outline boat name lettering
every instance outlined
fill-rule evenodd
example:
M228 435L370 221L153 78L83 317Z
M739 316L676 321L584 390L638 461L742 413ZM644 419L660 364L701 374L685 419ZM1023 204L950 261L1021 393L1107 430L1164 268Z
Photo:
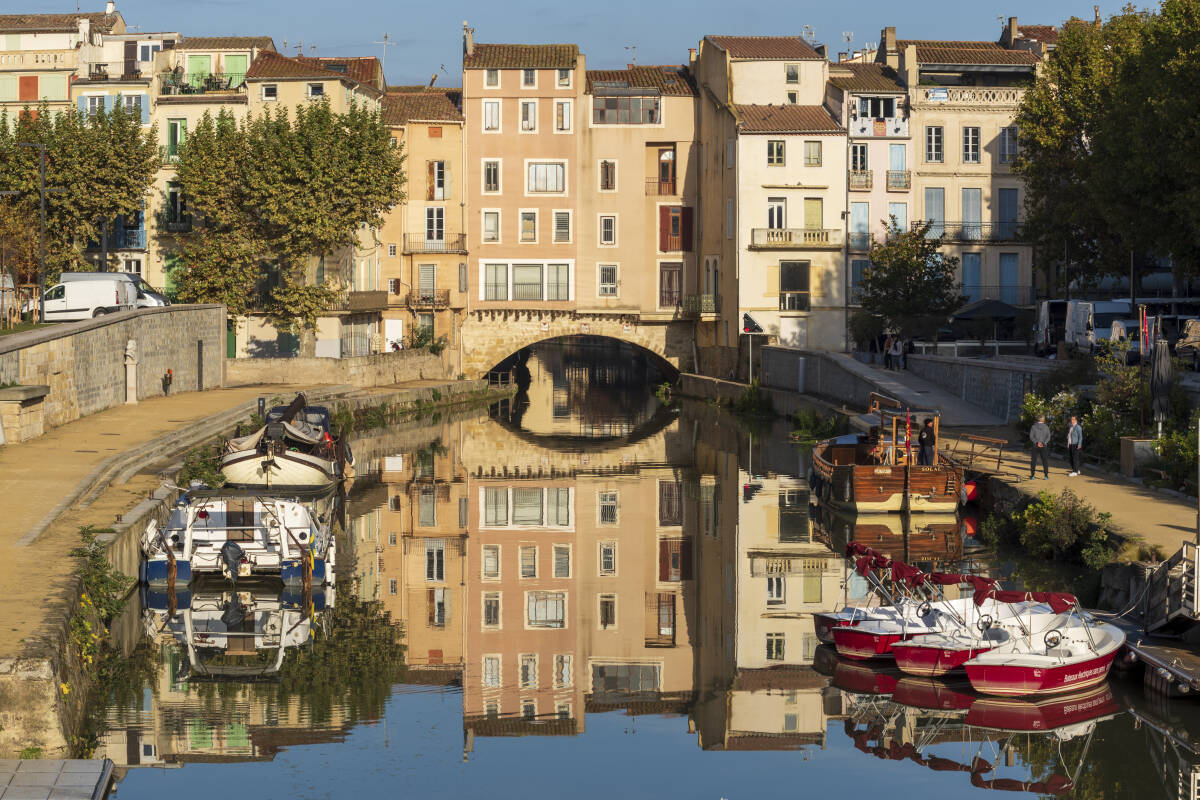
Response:
M883 474L890 475L892 470L888 467L876 467L873 472L876 474Z
M1102 673L1107 669L1107 665L1103 665L1091 669L1064 676L1064 682L1068 683L1079 679L1093 676Z

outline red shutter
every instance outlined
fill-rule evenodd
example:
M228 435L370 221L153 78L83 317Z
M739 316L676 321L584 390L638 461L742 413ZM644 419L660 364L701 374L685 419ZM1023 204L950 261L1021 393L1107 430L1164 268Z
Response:
M19 101L32 101L36 102L39 98L38 95L38 76L34 75L30 76L19 76Z
M669 580L670 571L670 549L667 540L659 540L659 581L665 581Z
M692 251L693 221L693 208L689 207L681 207L681 222L680 226L681 238L681 250L687 252Z
M671 206L659 206L660 225L659 240L659 251L665 252L669 249Z
M686 539L681 542L680 571L680 576L681 580L692 580L692 540Z

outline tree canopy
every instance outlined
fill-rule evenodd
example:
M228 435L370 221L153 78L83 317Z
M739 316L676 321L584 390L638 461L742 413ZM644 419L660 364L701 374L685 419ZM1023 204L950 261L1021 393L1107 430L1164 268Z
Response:
M932 223L927 222L904 232L893 227L887 239L874 242L869 254L870 265L863 273L859 288L862 312L882 321L886 328L904 335L927 334L946 323L949 317L963 305L965 298L958 290L955 277L959 259L938 251L944 237L931 235Z

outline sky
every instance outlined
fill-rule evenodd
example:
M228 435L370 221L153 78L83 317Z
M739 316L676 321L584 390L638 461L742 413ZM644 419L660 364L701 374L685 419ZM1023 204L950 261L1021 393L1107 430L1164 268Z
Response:
M845 48L842 34L852 34L852 48L878 41L881 28L895 24L899 38L940 39L998 39L1001 27L998 17L1016 16L1025 24L1058 24L1071 15L1091 18L1094 0L997 0L842 0L838 2L804 3L793 0L610 0L594 3L553 3L548 0L466 0L426 3L390 0L192 0L182 3L153 0L115 0L127 24L143 31L178 31L185 35L271 35L278 50L292 56L301 42L306 54L337 56L382 55L385 48L377 43L386 31L396 44L387 48L385 66L389 84L427 83L436 70L439 85L461 85L461 24L466 19L475 30L477 43L579 43L590 68L616 68L633 60L645 64L684 63L691 48L706 34L801 35L806 25L834 53ZM7 0L5 13L71 12L70 0ZM1102 16L1117 12L1122 0L1099 0ZM78 0L82 11L102 11L104 0Z

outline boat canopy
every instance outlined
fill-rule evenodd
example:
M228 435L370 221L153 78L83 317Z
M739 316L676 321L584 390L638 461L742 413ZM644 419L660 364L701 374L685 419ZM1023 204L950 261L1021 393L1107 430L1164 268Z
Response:
M286 422L273 422L269 424L283 425L286 438L308 445L315 445L320 443L325 431L314 430L305 425L303 429ZM267 431L267 426L264 426L253 433L246 436L229 440L226 445L226 453L240 452L255 449Z
M978 605L983 601L978 599L980 592L987 592L994 589L996 583L994 579L976 575L934 572L926 573L904 562L893 560L858 542L851 542L846 545L846 556L854 561L857 572L865 577L871 569L891 569L893 582L902 582L912 588L928 583L940 586L950 586L968 583L974 587Z
M977 588L974 594L974 602L977 606L982 605L988 599L1009 604L1030 601L1037 603L1047 603L1055 613L1061 614L1077 606L1077 600L1075 596L1068 593L1046 592L1010 591L999 590L993 587Z

